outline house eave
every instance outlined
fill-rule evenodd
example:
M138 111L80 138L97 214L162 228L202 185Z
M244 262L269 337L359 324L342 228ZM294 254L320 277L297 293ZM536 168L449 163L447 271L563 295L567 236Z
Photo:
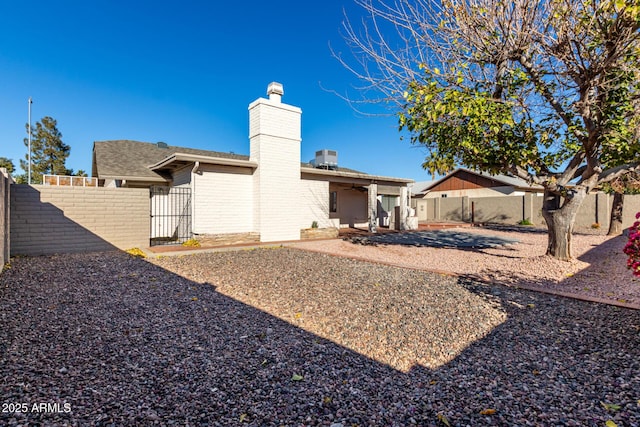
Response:
M501 178L497 176L487 174L479 173L473 170L462 168L458 168L443 177L435 181L430 185L424 188L422 191L424 195L431 192L433 188L434 188L451 177L459 172L466 172L480 177L487 178L500 183L505 187L513 187L515 190L529 192L537 192L545 190L543 187L537 184L533 184L528 186L525 186L508 182Z
M338 177L343 178L365 180L377 183L384 183L407 184L415 182L411 179L382 176L351 172L336 170L331 170L306 167L301 167L301 173L312 175L317 175L329 177Z
M192 163L199 162L202 164L208 164L230 166L241 167L253 169L256 169L258 166L257 162L246 160L234 159L218 157L181 153L177 152L169 156L157 163L149 166L149 170L156 171L165 169L169 169L177 164Z
M139 176L117 175L105 175L99 174L97 178L102 180L103 179L108 179L128 181L133 181L156 182L161 182L165 183L171 181L161 177L145 176Z

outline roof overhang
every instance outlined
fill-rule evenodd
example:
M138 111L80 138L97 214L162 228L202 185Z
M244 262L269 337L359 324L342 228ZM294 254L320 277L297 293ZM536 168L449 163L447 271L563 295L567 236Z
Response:
M415 182L411 179L410 179L371 175L363 173L343 171L339 170L331 170L308 167L301 167L301 173L303 174L314 175L329 178L340 178L340 181L349 182L352 180L361 181L363 180L372 183L403 185Z
M221 165L247 168L254 169L258 168L258 163L253 161L237 159L218 157L181 153L177 152L169 156L155 164L149 166L149 169L153 171L166 170L175 170L188 164L198 162L205 164Z
M443 177L434 181L423 189L420 194L426 195L428 193L435 187L459 172L465 172L484 178L490 179L497 182L502 183L504 187L512 187L517 190L522 191L531 191L529 192L544 191L543 187L537 184L527 185L523 185L518 183L506 181L503 177L482 173L479 173L470 169L462 168L458 168ZM525 181L518 178L512 178L520 180Z
M165 183L171 181L160 176L134 176L112 175L105 175L99 174L98 179L108 179L128 181L161 182Z

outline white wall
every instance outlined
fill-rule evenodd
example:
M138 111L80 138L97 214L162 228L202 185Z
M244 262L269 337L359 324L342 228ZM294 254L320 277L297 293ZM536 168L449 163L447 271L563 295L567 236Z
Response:
M337 213L330 213L331 218L338 218L341 227L367 226L368 222L368 193L354 189L352 185L344 184L330 184L330 191L337 191L338 195Z
M193 232L197 234L214 234L250 232L254 231L253 222L253 178L251 169L216 165L201 165L197 173L193 175L192 191L193 215Z
M332 227L333 225L329 218L329 182L303 179L300 186L300 205L299 209L300 221L299 229L310 228L313 221L317 221L319 228Z
M301 109L281 103L278 96L273 99L258 99L249 105L250 124L250 159L260 164L253 175L254 213L254 230L260 233L260 239L264 242L288 240L300 240L300 190L301 186L300 171L300 156L301 128L300 123Z

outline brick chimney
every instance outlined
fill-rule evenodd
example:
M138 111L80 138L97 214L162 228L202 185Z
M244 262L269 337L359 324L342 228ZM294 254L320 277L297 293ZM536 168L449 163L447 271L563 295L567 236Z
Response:
M301 109L281 102L284 92L282 84L273 82L268 85L267 93L268 99L260 98L249 105L250 139L250 160L257 162L259 166L254 173L254 230L260 233L262 242L290 240L300 239L299 212L300 175Z

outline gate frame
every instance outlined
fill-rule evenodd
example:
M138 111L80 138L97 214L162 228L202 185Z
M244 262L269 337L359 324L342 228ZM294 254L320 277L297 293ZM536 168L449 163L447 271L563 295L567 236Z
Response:
M150 223L149 238L150 246L159 246L166 245L181 244L189 240L193 237L192 225L192 192L190 187L156 186L149 187L150 203ZM159 201L159 196L165 196L164 202ZM153 236L157 234L161 234L161 236ZM156 199L154 202L154 195Z

